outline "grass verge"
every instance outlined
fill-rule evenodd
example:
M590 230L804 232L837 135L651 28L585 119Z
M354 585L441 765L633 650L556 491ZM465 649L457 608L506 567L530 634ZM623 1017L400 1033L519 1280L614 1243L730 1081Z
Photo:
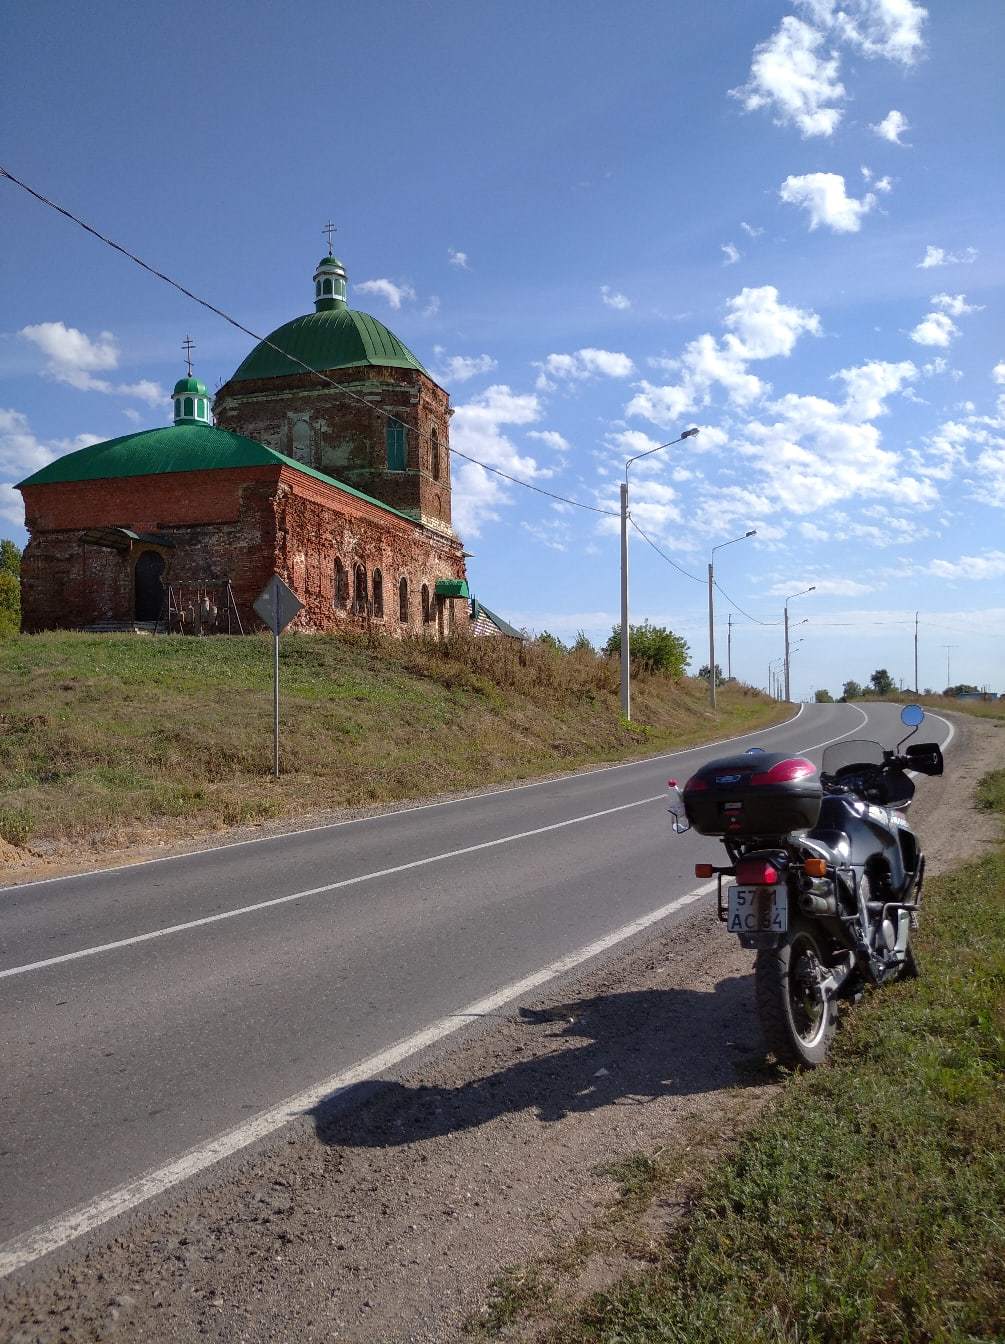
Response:
M706 682L641 675L634 679L632 724L618 714L617 664L589 653L563 653L538 644L460 637L443 642L300 635L285 638L282 647L282 778L272 780L271 642L264 638L210 639L95 636L61 633L0 640L0 866L27 848L40 856L82 849L97 852L126 844L326 811L362 808L631 758L768 726L793 712L734 682L720 688L718 712L708 708Z
M688 1215L670 1230L655 1267L567 1314L546 1337L555 1344L747 1343L765 1341L807 1344L1001 1340L1005 1332L1005 847L929 884L919 944L923 977L870 996L848 1016L829 1068L790 1079L779 1102L736 1142L733 1154L711 1167ZM1005 814L1005 771L996 771L982 782L978 804Z

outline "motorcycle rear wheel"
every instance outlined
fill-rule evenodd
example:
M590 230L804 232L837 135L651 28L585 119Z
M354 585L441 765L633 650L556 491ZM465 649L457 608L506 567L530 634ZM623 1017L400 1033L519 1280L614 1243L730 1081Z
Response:
M793 924L784 943L779 947L760 950L755 961L755 996L760 1022L768 1047L780 1064L792 1068L814 1068L825 1062L836 1027L837 1009L833 999L817 997L812 988L815 978L827 972L822 938L811 923L801 921Z

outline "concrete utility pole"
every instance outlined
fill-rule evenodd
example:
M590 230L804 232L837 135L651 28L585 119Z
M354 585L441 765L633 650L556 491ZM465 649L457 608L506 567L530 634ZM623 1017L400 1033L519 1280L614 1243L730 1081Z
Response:
M631 457L625 461L625 479L620 488L621 510L621 618L620 641L620 701L621 711L626 720L631 720L629 597L628 566L629 483L628 470L634 462L698 434L698 427L694 427L681 434L678 438Z
M784 610L784 640L785 644L784 665L784 697L786 702L790 702L789 627L788 602L799 596L815 591L815 584L785 599Z
M732 617L731 612L728 615L727 653L727 680L732 680L731 667L731 647Z
M950 661L951 651L959 647L959 646L948 644L941 646L946 650L947 654L946 688L948 689L952 683L950 679Z
M714 555L717 550L756 535L756 529L751 529L741 536L720 544L712 548L711 557L708 567L708 599L709 621L709 671L710 703L712 708L716 708L716 686L715 663L714 634Z
M918 665L918 624L919 612L916 611L914 627L914 691L917 695L919 690Z

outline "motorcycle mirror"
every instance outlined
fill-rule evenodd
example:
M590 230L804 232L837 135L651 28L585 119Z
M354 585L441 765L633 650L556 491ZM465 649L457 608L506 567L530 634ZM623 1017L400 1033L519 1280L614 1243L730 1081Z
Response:
M901 712L900 716L902 723L911 728L916 728L920 726L925 717L925 713L922 707L916 704L912 704L904 707Z

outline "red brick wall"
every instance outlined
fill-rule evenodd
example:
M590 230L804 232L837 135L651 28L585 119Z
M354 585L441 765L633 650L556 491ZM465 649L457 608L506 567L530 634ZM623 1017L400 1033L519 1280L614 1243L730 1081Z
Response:
M343 481L410 515L450 527L451 513L448 394L424 374L408 369L364 367L329 371L325 376L349 388L365 401L339 393L307 375L227 384L218 393L213 408L219 426L256 440ZM387 471L386 421L370 404L395 417L408 428L406 471ZM439 477L432 476L431 435L435 428L439 444Z

